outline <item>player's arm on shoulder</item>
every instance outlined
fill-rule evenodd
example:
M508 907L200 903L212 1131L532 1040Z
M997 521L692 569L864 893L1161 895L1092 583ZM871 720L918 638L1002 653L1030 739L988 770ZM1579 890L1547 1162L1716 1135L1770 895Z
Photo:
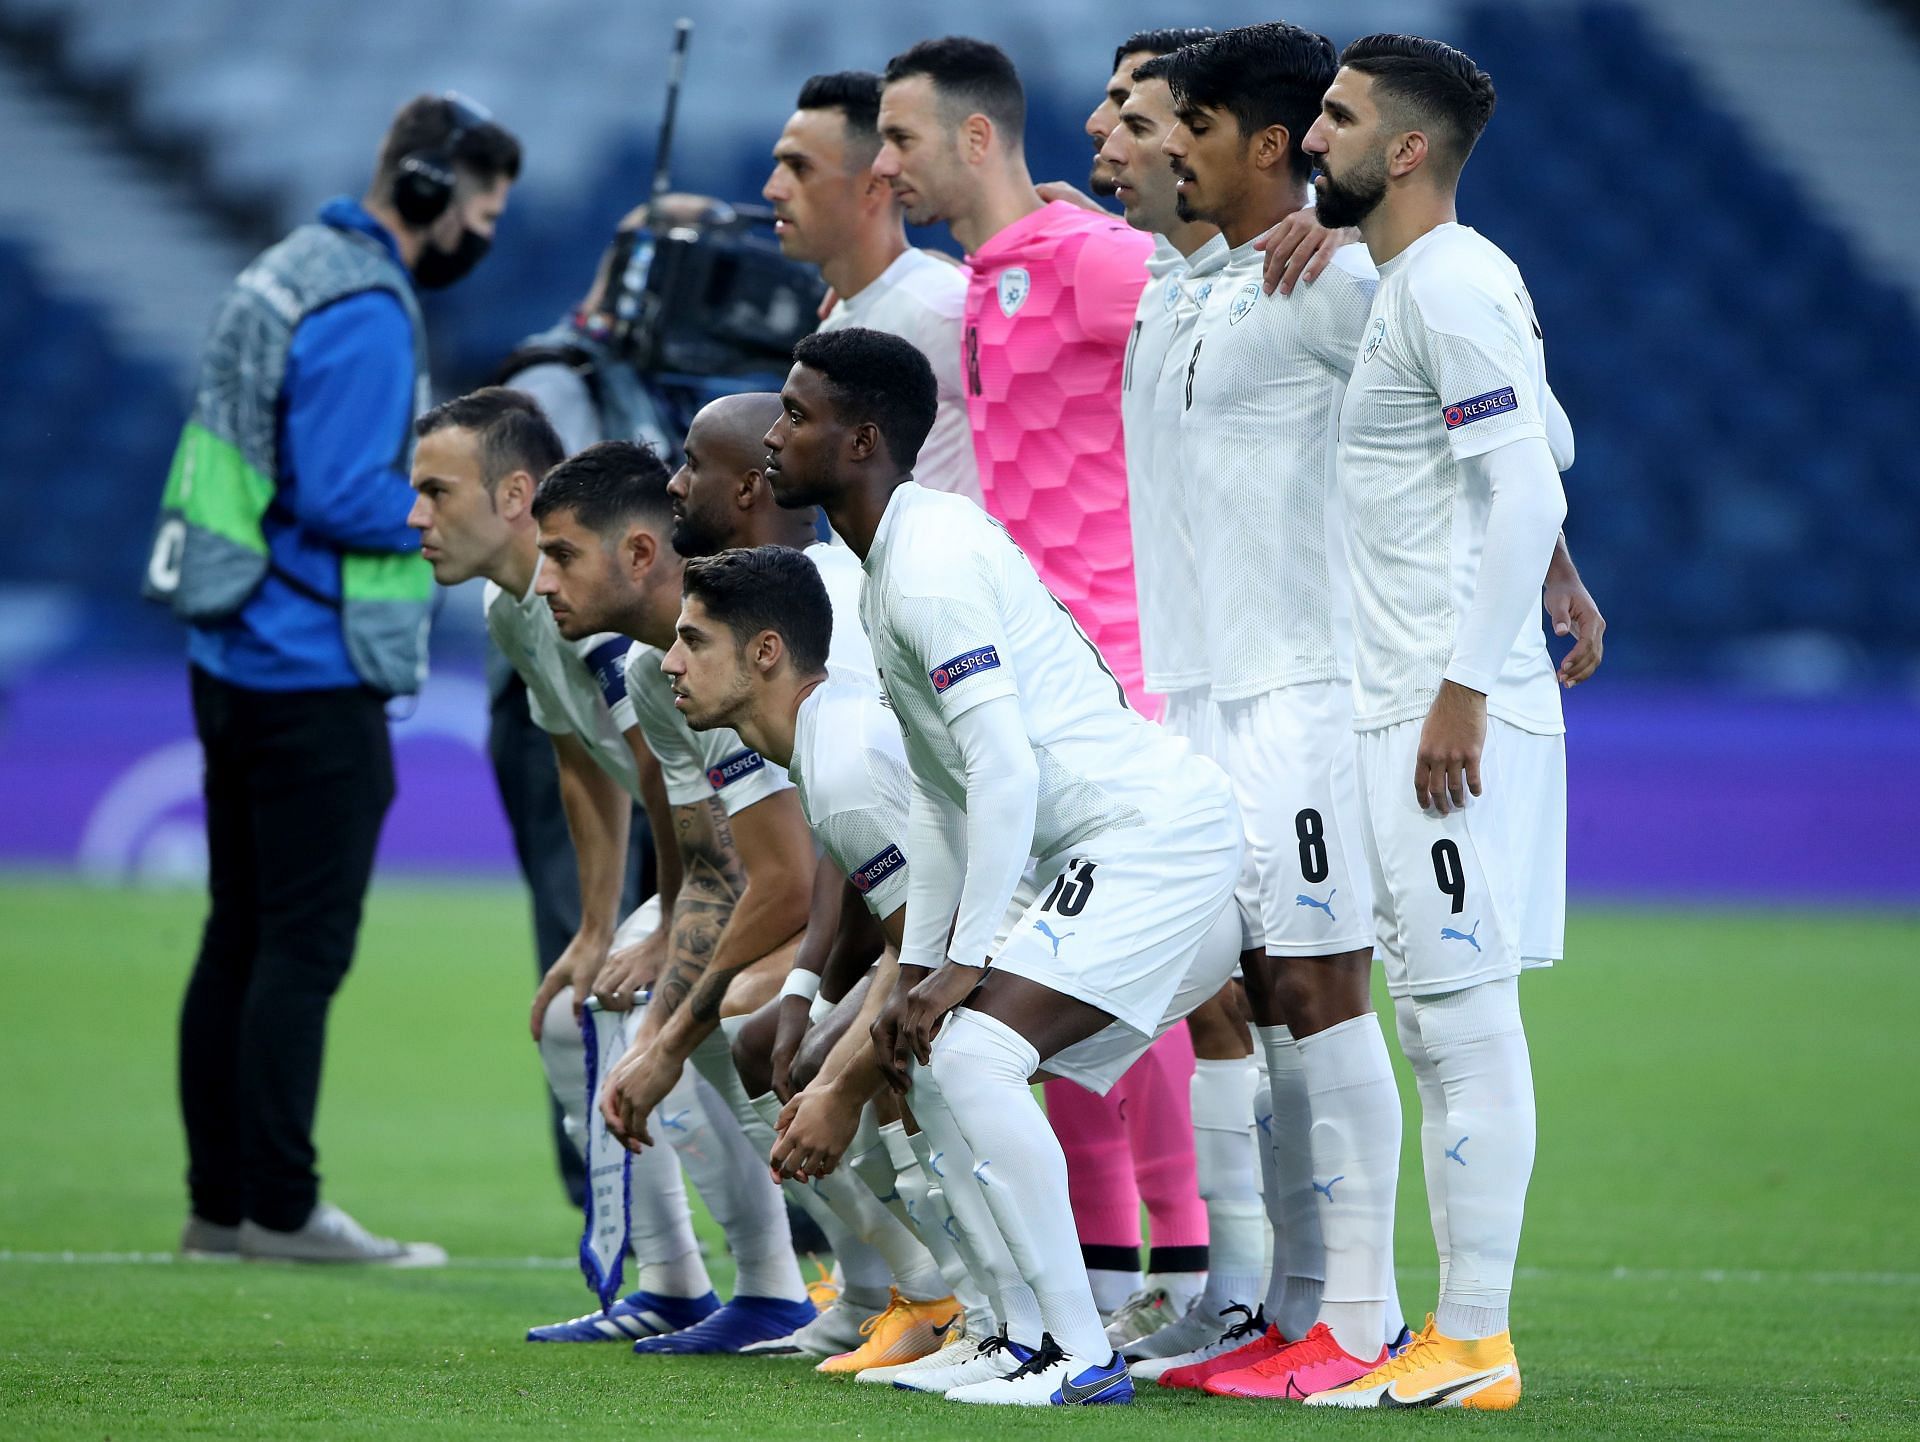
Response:
M1341 248L1361 241L1358 230L1349 228L1331 230L1321 224L1316 208L1304 207L1292 213L1256 240L1256 248L1265 254L1263 285L1267 293L1290 295L1298 284L1310 284L1322 274Z

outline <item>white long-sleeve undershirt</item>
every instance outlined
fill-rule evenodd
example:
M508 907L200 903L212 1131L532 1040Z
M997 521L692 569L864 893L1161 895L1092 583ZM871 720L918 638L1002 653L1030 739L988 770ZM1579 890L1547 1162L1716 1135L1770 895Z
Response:
M909 883L901 964L934 967L947 958L968 966L982 966L1031 853L1040 774L1016 696L1000 696L968 709L949 724L965 769L966 805L963 812L916 776L908 821Z
M1554 453L1546 440L1530 435L1461 462L1489 488L1489 509L1472 599L1460 623L1444 678L1483 694L1490 693L1523 627L1533 622L1540 605L1541 588L1568 508Z

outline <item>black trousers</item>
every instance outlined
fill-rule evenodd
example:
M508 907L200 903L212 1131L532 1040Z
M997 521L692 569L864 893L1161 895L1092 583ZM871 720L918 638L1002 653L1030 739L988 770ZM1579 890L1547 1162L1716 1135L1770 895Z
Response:
M559 958L579 927L580 907L575 856L558 788L557 766L549 735L531 720L525 684L512 674L496 691L490 709L489 752L495 779L513 838L517 860L531 896L537 973L543 976ZM655 890L653 853L644 810L636 806L632 815L627 873L622 904L623 915ZM585 1173L580 1157L564 1132L557 1101L551 1107L557 1162L564 1188L576 1206L585 1203Z
M180 1018L179 1086L189 1152L188 1184L193 1211L212 1223L234 1226L244 1218L284 1231L303 1226L319 1196L312 1136L331 1000L351 963L380 831L395 790L384 698L364 688L271 693L233 686L195 668L190 671L193 712L204 754L211 907Z

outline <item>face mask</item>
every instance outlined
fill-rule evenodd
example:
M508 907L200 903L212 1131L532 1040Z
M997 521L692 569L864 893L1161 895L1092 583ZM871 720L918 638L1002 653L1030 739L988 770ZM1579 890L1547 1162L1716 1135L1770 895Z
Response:
M488 237L471 229L463 229L459 243L450 252L430 245L424 248L414 267L414 277L421 289L436 290L453 285L466 276L489 251L491 242Z

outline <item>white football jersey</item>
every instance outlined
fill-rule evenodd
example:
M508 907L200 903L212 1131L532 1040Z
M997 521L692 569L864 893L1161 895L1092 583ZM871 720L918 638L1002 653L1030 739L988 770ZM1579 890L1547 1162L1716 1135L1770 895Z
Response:
M981 503L982 495L963 386L963 334L967 279L965 270L910 247L894 260L883 273L853 297L839 299L819 328L823 332L855 325L886 332L909 341L928 358L937 380L939 403L935 423L912 470L919 483Z
M571 642L561 636L545 597L534 594L532 579L524 596L515 600L490 581L484 587L483 608L489 635L526 685L533 722L549 733L576 736L599 764L631 794L638 796L638 781L633 756L623 733L636 725L635 710L627 694L623 659L630 644L627 638L606 632ZM536 581L543 556L534 569Z
M1426 715L1451 657L1457 628L1473 597L1491 497L1461 463L1518 439L1547 436L1545 345L1519 270L1502 251L1471 229L1450 223L1435 228L1385 265L1339 415L1337 462L1353 588L1356 725L1363 731ZM1488 713L1531 733L1556 734L1564 730L1560 697L1538 616L1521 627L1488 700Z
M865 578L859 559L838 539L814 543L803 552L816 565L831 603L833 622L828 658L829 668L878 684L871 646L860 622L860 600Z
M1040 774L1032 854L1043 859L1064 854L1081 841L1111 830L1173 819L1200 809L1231 805L1224 775L1178 739L1134 712L1104 661L999 523L977 507L908 482L893 492L868 555L861 611L914 775L963 811L967 802L965 769L948 724L978 704L1003 695L1017 698Z
M734 730L728 728L694 731L676 707L669 683L660 666L665 653L645 643L633 642L625 662L627 690L645 740L660 766L668 799L673 806L693 805L715 796L730 816L791 785L785 774L745 744Z
M1333 416L1370 308L1376 275L1363 245L1344 246L1318 280L1285 296L1262 289L1263 255L1250 241L1232 252L1196 322L1185 365L1179 445L1190 505L1211 683L1217 700L1241 700L1290 685L1344 679L1349 676L1346 580L1328 558L1341 556L1341 537L1327 500L1333 488L1331 445Z
M859 893L875 916L883 919L905 904L907 885L906 836L912 781L899 728L873 680L830 667L827 678L804 699L797 713L794 746L788 774L798 790L804 814L817 842Z
M1145 687L1162 695L1206 685L1209 677L1194 548L1179 458L1180 396L1189 338L1204 298L1229 252L1224 239L1216 235L1188 259L1161 236L1148 263L1149 280L1140 300L1124 366L1121 398Z

